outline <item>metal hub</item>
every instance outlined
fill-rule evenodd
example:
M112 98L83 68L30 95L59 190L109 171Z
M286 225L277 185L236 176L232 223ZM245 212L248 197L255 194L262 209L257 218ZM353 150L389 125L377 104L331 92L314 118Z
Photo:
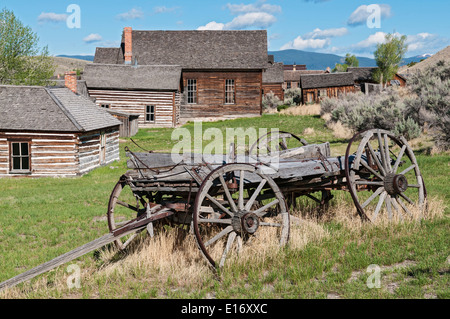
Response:
M239 211L240 212L236 213L232 219L232 226L234 230L235 231L239 233L244 232L252 235L252 234L256 233L260 225L260 221L258 216L252 213L250 213Z
M387 192L391 195L396 195L405 192L408 188L408 183L407 179L404 175L398 174L388 174L385 178L384 184L386 184L384 186Z

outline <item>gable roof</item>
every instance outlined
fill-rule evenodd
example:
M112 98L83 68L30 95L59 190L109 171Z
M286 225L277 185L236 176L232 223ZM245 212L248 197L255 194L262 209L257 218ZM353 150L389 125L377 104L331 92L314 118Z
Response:
M346 72L350 72L353 73L354 79L356 81L373 81L373 75L374 71L378 69L377 67L349 67Z
M75 94L67 88L49 88L33 86L0 86L0 130L13 130L57 132L83 132L106 128L120 125L120 122L104 110L98 107L86 97Z
M318 88L332 87L345 86L353 86L354 84L353 74L348 72L338 72L340 73L320 74L302 75L300 79L301 81L301 86L303 89Z
M132 30L132 62L137 61L137 65L180 65L184 69L265 69L267 65L268 52L267 43L267 30L216 31L206 30L176 31L146 31ZM111 63L114 59L114 52L100 49L94 63ZM122 34L122 42L119 55L121 58L115 63L123 65L124 36Z
M97 47L93 63L118 64L121 59L123 60L123 51L119 48L103 48Z
M312 74L323 74L326 72L323 70L295 70L297 71L291 70L286 70L285 69L284 74L285 81L298 82L300 81L300 77L303 75Z
M88 64L84 71L83 78L89 88L100 88L130 90L171 90L175 91L179 89L181 77L181 67L174 65L145 65L133 66L129 65L97 64Z
M282 83L284 82L284 78L283 63L268 63L268 67L266 71L264 72L263 73L263 83Z

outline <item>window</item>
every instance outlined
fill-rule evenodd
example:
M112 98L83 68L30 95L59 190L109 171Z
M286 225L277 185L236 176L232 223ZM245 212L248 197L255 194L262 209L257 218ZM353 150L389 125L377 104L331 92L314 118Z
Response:
M197 80L195 79L188 79L187 82L187 92L188 104L197 104Z
M110 105L106 104L102 104L101 107L104 108L109 109L110 107Z
M146 106L145 121L148 122L154 123L155 121L155 106L153 105L149 105L151 106Z
M226 81L225 90L225 104L235 104L235 80L231 79L227 79Z
M12 149L11 158L11 171L22 172L30 172L30 160L29 147L29 143L25 142L12 142L11 145L11 151Z
M292 85L292 84L289 80L287 83L287 89L291 89Z

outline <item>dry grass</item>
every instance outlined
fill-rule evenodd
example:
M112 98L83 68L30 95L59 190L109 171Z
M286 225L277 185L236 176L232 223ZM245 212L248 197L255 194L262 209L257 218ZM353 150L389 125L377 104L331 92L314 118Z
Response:
M348 128L343 125L340 121L336 122L331 121L331 114L327 113L321 116L326 122L327 127L333 131L333 135L337 138L350 139L355 135L355 132Z
M320 104L312 104L310 105L305 105L293 106L279 112L280 114L289 115L299 116L308 115L320 115L321 108Z
M143 278L153 286L162 287L169 281L174 282L179 289L201 290L206 282L212 281L217 277L199 251L194 236L188 234L181 242L178 238L180 230L174 229L167 231L163 231L153 238L140 236L126 255L121 258L117 258L119 253L113 248L104 250L99 257L103 264L98 270L81 265L83 282L83 288L89 286L91 291L98 291L98 281L113 282L118 278L125 282L140 280ZM374 227L390 227L402 222L397 218L393 220L388 220L386 212L381 212L379 217L375 223L362 222L360 218L356 215L354 206L347 203L337 195L333 205L324 214L318 215L315 206L306 207L300 212L293 212L291 218L291 229L289 245L289 249L302 250L310 243L318 243L333 236L326 225L331 221L341 224L344 228L346 233L359 231ZM276 231L272 228L264 227L259 230L257 239L244 245L239 255L235 252L230 255L225 271L237 266L254 265L275 258L280 251ZM68 274L62 273L62 268L42 277L32 284L26 283L22 288L14 288L0 293L0 299L17 299L28 298L34 291L41 291L45 296L55 297L55 293L68 298L81 298L80 292L67 290L67 282ZM432 219L443 218L445 209L444 201L433 197L428 203L428 211L424 217L417 207L408 207L415 217L407 219L412 227L419 227L421 218ZM216 253L221 254L223 250L219 248ZM51 282L49 287L49 277Z

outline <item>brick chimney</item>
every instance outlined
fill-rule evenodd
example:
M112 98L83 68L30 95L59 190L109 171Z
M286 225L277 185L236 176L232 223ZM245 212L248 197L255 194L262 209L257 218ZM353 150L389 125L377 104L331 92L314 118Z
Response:
M125 48L124 47L125 52L124 54L125 60L125 64L131 64L132 62L132 28L130 27L125 27L124 30L124 42Z
M72 92L77 93L77 75L76 71L67 71L69 72L65 72L65 86L71 90Z

